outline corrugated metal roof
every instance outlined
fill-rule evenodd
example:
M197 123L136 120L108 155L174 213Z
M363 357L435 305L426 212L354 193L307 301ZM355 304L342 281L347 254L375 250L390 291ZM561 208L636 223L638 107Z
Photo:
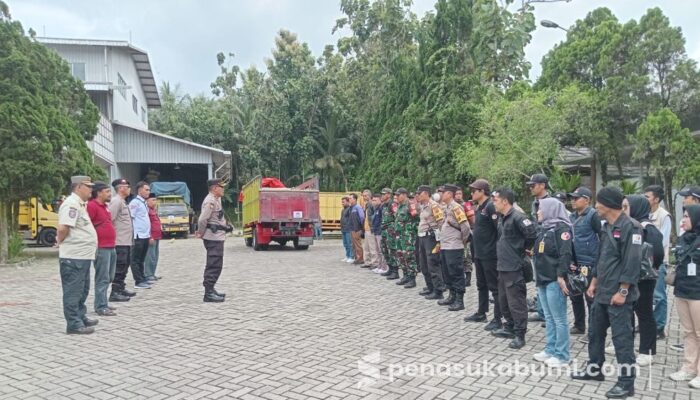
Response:
M121 126L127 128L146 133L158 137L177 142L190 146L199 148L207 150L211 152L230 157L232 152L204 145L182 139L169 135L153 131L147 130L133 126L117 121L112 121L113 125Z
M127 49L131 55L142 87L145 95L148 108L160 108L161 104L148 55L145 51L138 48L126 41L108 40L79 39L61 38L37 37L36 40L41 43L46 44L71 45L88 46L113 47L118 47Z

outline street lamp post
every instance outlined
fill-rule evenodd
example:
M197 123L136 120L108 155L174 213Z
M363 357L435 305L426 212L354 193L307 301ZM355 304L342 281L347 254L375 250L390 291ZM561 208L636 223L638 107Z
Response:
M568 32L568 29L565 28L554 22L550 20L541 20L540 24L544 27L549 28L556 28L564 30L566 32Z

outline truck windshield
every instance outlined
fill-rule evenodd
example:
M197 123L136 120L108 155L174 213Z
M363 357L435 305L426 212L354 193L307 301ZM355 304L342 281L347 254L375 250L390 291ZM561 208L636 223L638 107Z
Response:
M167 216L188 217L189 215L187 208L184 204L160 204L158 208L158 212L159 216Z

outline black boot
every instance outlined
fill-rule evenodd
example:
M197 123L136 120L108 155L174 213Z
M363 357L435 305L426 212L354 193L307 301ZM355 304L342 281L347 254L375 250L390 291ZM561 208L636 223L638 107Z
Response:
M398 269L394 268L395 269L390 269L390 273L391 272L386 278L388 280L392 280L399 279Z
M393 272L393 267L389 267L386 272L381 273L380 275L386 277L392 274Z
M224 297L218 295L212 290L208 290L207 292L206 290L203 300L205 302L214 302L218 303L220 302L224 302Z
M399 285L403 285L407 283L408 282L408 278L404 271L403 277L400 280L394 284Z
M455 301L449 306L448 311L458 311L463 310L465 309L463 300L464 294L465 293L459 292L461 293L457 293L455 297Z
M431 288L425 287L419 292L419 295L424 296L431 294L433 290Z
M136 292L130 291L124 288L119 292L119 293L123 295L128 297L132 297L136 296Z
M113 291L112 291L109 297L109 301L112 302L126 302L130 301L131 297L123 295L120 293Z
M471 315L464 318L465 323L466 322L485 322L487 321L487 317L485 314L475 313Z
M601 370L599 366L587 363L586 363L582 369L572 373L571 378L575 380L594 381L604 381L605 377Z
M434 291L430 294L425 296L425 299L430 300L440 300L444 298L443 295L442 291Z
M613 388L606 392L606 398L624 398L634 396L634 389L633 385L627 388L618 382Z
M439 300L437 303L442 306L448 306L452 304L455 300L455 291L451 290L448 291L450 292L448 298L443 300Z
M518 349L522 348L525 344L525 341L524 334L518 334L511 342L508 347L512 349Z
M484 330L489 331L495 331L502 328L502 322L498 319L494 319L488 323L484 328Z
M224 297L225 299L226 294L224 293L218 292L216 289L212 289L212 292L216 294L217 296Z
M416 286L416 284L415 277L409 277L407 281L404 286L405 289L409 289L417 287Z
M492 331L491 332L492 335L501 338L513 339L515 337L515 333L512 325L505 324L499 329Z

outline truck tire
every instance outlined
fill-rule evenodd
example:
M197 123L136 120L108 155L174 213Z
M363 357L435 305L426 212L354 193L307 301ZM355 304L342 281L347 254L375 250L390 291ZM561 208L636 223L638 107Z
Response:
M56 241L56 237L57 233L55 228L43 228L40 233L38 240L40 245L47 246L53 246Z
M281 247L285 247L287 243L287 240L282 240L278 242Z
M252 246L255 251L267 250L268 246L268 245L259 244L257 240L257 233L254 227L253 230Z
M299 245L298 240L295 239L293 242L294 248L297 250L308 250L309 246L310 245Z
M246 238L244 239L245 241L245 245L248 247L252 247L253 245L253 238Z

